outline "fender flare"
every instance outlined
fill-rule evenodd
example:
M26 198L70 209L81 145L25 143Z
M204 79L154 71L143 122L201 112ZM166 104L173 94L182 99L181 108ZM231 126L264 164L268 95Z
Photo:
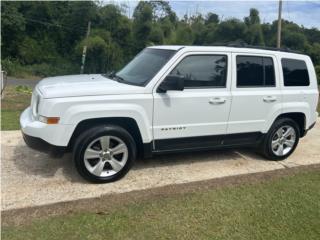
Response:
M72 106L66 111L66 114L62 120L64 124L73 125L74 127L73 132L79 124L83 121L92 119L107 118L130 118L136 121L143 141L145 143L152 141L152 127L151 121L148 116L145 110L140 106L133 104L84 104L80 105ZM71 138L72 133L70 137Z

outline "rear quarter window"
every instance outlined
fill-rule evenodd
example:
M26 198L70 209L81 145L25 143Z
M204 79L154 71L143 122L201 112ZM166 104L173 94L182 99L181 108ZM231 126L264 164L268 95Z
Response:
M284 58L281 61L282 65L284 84L284 86L309 86L310 83L308 71L305 61L301 60Z

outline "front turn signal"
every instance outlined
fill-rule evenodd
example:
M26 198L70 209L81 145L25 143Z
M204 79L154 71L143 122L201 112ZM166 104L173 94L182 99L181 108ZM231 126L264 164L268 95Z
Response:
M60 119L59 117L49 117L39 116L39 121L47 124L58 124Z

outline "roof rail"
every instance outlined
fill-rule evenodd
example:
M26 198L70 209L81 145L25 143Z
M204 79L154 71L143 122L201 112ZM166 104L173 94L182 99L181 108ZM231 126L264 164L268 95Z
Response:
M243 42L229 42L231 43L223 44L214 44L210 46L221 46L226 47L243 48L259 49L266 50L276 51L287 52L301 54L302 54L302 52L294 50L292 50L289 48L277 48L273 47L261 46L250 45Z

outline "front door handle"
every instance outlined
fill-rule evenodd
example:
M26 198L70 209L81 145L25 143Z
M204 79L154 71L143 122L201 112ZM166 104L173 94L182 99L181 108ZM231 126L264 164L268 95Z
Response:
M277 97L273 96L267 96L263 98L263 101L268 103L273 102L275 102L277 99Z
M222 104L226 102L226 99L224 98L218 97L214 97L216 98L211 98L209 99L209 103L212 104L217 105L218 104Z

